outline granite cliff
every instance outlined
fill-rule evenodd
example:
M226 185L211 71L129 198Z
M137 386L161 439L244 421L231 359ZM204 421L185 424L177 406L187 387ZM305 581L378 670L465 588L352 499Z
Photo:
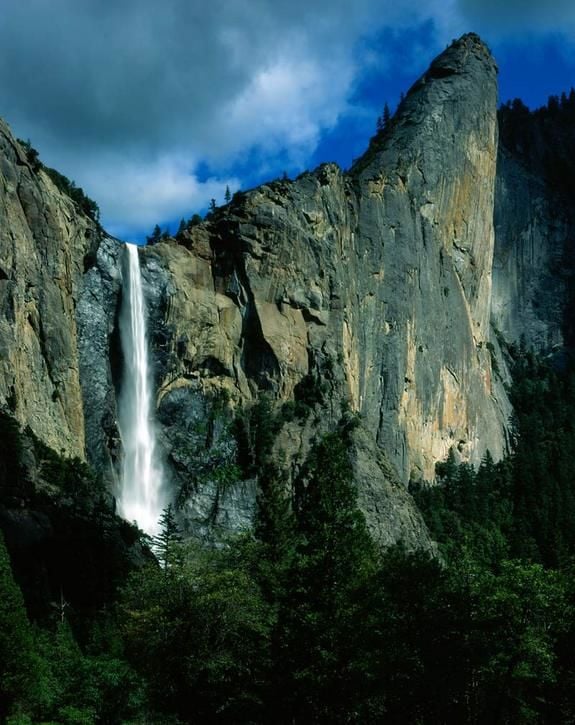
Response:
M485 45L472 33L451 45L409 91L388 126L373 139L365 155L346 173L329 163L292 181L280 180L235 195L231 203L179 237L141 250L142 271L150 310L161 445L188 532L202 536L241 528L252 519L257 493L257 474L236 464L242 454L236 426L264 396L274 415L272 457L294 481L316 437L334 428L342 417L358 417L351 451L359 500L373 534L383 545L402 539L410 547L431 547L429 536L405 486L410 477L432 478L435 463L454 449L460 459L477 463L488 449L496 459L506 452L509 405L503 383L505 365L490 324L492 309L497 327L510 341L525 333L538 347L564 341L554 321L554 308L566 309L568 293L553 297L534 323L526 321L525 289L533 302L547 283L541 264L550 274L572 226L555 209L555 198L537 167L526 169L513 148L498 148L496 64ZM121 384L122 366L117 320L121 294L122 244L104 234L39 172L33 170L5 125L0 126L0 231L1 349L0 400L41 439L58 450L86 458L113 484L121 449L116 423L116 392ZM543 190L533 204L534 188Z
M442 55L410 91L390 124L347 175L330 163L292 182L281 180L237 196L229 206L216 212L206 224L193 229L180 245L158 244L144 252L145 273L154 310L162 310L155 325L157 349L164 350L158 361L158 403L169 450L180 450L171 442L205 416L201 406L223 389L235 404L255 399L262 390L281 402L300 398L313 385L318 389L310 416L319 422L288 421L278 436L277 448L295 475L308 450L311 432L332 427L345 407L360 415L365 436L357 477L372 484L364 509L379 538L407 536L401 527L379 521L378 513L392 497L407 516L407 529L412 526L410 505L400 484L376 464L376 451L389 460L405 484L410 475L432 477L435 464L454 446L462 458L477 462L488 448L498 458L505 450L506 396L498 378L492 374L489 325L493 244L493 201L497 152L496 69L492 57L476 36L466 36Z
M573 162L575 151L575 93L572 89L570 96L551 97L547 106L531 112L518 100L500 109L501 142L499 146L497 182L494 213L497 242L493 270L493 323L509 342L519 342L523 337L527 344L543 352L559 351L566 347L573 348L573 279L575 271L575 215L572 201L575 190L575 174Z
M14 139L6 124L0 121L0 399L22 424L28 425L37 436L57 451L81 457L85 455L84 412L79 368L78 339L75 311L82 286L85 260L97 243L97 225L78 210L71 199L59 191L44 171L33 167L21 145Z

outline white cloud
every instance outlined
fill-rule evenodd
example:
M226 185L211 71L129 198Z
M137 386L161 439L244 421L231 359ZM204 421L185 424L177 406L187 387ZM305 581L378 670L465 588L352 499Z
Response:
M176 158L165 156L155 162L135 162L112 157L109 163L94 162L91 168L91 178L90 195L98 200L104 215L103 221L109 232L122 238L133 238L143 233L149 233L155 224L183 217L188 218L199 209L206 208L211 198L215 198L221 204L227 184L233 193L240 186L236 178L211 178L201 182L190 170L195 165L181 157Z
M303 156L312 152L317 144L321 129L333 127L346 106L346 100L353 76L350 64L332 67L327 63L321 65L314 60L297 60L285 59L259 71L246 88L230 105L226 119L230 133L238 134L245 146L257 145L269 152L285 147L291 152L292 160L298 163ZM326 82L326 76L334 78L332 83Z

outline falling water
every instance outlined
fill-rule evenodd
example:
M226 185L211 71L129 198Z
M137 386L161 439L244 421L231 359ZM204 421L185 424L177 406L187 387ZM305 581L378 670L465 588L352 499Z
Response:
M158 521L164 505L162 470L158 457L153 416L153 403L149 369L148 344L146 329L146 307L142 286L137 246L128 244L124 267L123 298L120 316L120 332L124 363L123 383L119 401L119 424L124 453L120 495L118 500L119 512L125 519L136 522L141 529L152 536L158 533Z

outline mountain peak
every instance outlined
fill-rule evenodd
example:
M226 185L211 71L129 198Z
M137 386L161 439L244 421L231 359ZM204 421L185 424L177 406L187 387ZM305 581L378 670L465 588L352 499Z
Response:
M467 33L456 40L431 62L430 66L411 87L399 105L391 121L373 137L366 153L357 161L352 170L354 174L371 173L385 167L395 166L397 155L404 157L408 149L412 149L417 156L423 148L425 154L431 149L439 159L443 155L442 146L450 138L456 139L459 146L464 147L468 142L469 133L473 133L494 147L496 142L497 66L490 50L476 33Z
M482 64L487 73L497 72L497 66L489 48L477 33L470 32L463 35L458 39L453 41L431 64L429 70L424 74L425 78L443 77L455 73L462 73L471 68L479 70Z

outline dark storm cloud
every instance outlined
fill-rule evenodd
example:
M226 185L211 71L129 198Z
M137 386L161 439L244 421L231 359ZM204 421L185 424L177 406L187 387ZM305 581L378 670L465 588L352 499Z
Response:
M550 32L557 32L572 35L575 31L575 3L571 0L498 0L457 0L457 5L464 18L474 27L487 29L494 35L511 35L529 32L535 34Z
M54 0L4 0L0 22L2 111L14 123L31 123L56 139L65 133L69 142L107 147L118 144L139 148L142 143L149 148L181 139L183 133L195 134L198 144L213 143L222 124L221 111L243 93L257 71L287 55L313 56L326 53L330 59L342 54L337 45L352 38L365 12L366 3L324 2L215 2L211 3L178 1L163 3L148 0L109 2Z
M106 219L115 222L122 216L128 226L179 213L179 208L203 201L228 179L202 186L189 173L201 159L216 163L257 146L272 152L283 144L296 156L312 149L322 128L333 124L344 107L354 76L352 50L356 39L371 26L383 21L372 0L324 0L306 1L230 0L226 2L134 0L3 0L0 15L0 112L21 136L30 137L45 159L80 181L100 202Z
M531 30L573 30L575 11L572 0L556 0L548 5L527 0L427 0L263 0L165 0L2 0L0 7L0 112L20 136L29 137L39 149L44 160L80 182L101 205L105 222L118 231L148 227L151 223L186 213L239 182L225 175L233 160L252 154L277 174L277 155L303 166L326 129L333 127L341 114L349 110L349 100L361 74L361 63L374 61L357 55L361 39L385 26L395 28L433 18L436 37L423 52L430 55L452 37L473 28L489 34ZM219 171L219 177L200 183L193 173L203 160ZM376 63L394 68L385 48L378 48Z

